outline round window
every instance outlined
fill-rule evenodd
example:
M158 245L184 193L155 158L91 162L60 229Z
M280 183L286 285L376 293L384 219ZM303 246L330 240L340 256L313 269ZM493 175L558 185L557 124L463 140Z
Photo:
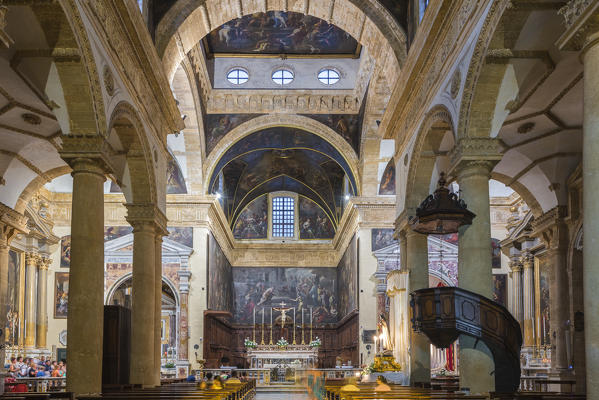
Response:
M249 76L247 71L243 69L239 68L235 68L231 70L230 70L227 75L227 80L231 83L237 85L243 84L247 82L249 80Z
M340 79L340 75L336 70L330 69L324 69L319 72L318 77L319 81L324 84L328 85L332 85L337 83Z
M286 85L292 82L294 78L294 75L292 71L285 69L280 69L275 71L272 75L272 79L276 84L281 85Z

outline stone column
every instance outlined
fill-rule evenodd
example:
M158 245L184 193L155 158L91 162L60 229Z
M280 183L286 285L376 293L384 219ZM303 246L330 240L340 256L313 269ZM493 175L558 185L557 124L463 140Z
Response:
M408 229L405 233L406 263L406 268L409 272L409 279L408 288L409 292L429 287L428 248L427 236L412 231ZM412 385L417 382L430 382L430 342L424 334L416 333L411 329L410 338L410 382Z
M134 242L133 247L132 300L131 364L130 375L130 383L139 384L146 388L159 384L155 360L157 351L155 347L156 325L155 326L157 293L156 277L158 270L156 263L157 249L156 234L161 234L165 230L166 218L153 204L127 204L128 215L126 219L133 227Z
M27 253L26 256L25 300L25 348L35 348L36 340L35 342L36 324L36 294L37 280L36 276L37 266L39 259L39 255L32 253Z
M512 308L511 312L514 317L519 323L522 328L523 324L523 316L522 293L522 266L520 262L519 257L515 254L510 261L510 266L512 273L513 297Z
M27 232L26 224L27 218L1 203L0 204L0 327L7 327L7 315L9 306L8 289L9 251L11 241L18 232ZM0 369L0 394L4 394L4 378L7 372L3 369ZM6 338L4 329L0 329L0 344L6 343ZM0 346L0 360L5 360L5 346Z
M158 231L155 237L155 287L154 292L155 296L154 307L154 366L154 380L153 384L156 386L160 386L161 352L161 323L162 289L162 235Z
M42 257L38 265L37 297L37 318L36 341L37 348L45 349L47 345L46 343L47 331L47 278L48 268L51 263L51 259Z
M599 334L599 312L599 293L597 289L599 285L599 246L599 204L596 197L599 192L599 135L599 76L596 72L599 68L599 4L595 1L570 1L558 12L565 17L566 30L556 43L558 49L581 51L581 58L584 64L583 131L583 212L583 234L584 240L583 257L584 320L580 321L584 325L586 363L586 394L588 400L599 400Z
M189 331L188 327L189 323L189 296L191 273L189 269L189 256L181 256L181 266L178 272L179 279L180 301L180 307L178 347L178 360L183 361L189 361Z
M491 237L489 187L490 172L494 164L487 161L466 161L459 164L456 169L458 182L462 199L466 202L468 209L476 214L472 224L459 228L458 265L459 287L472 291L490 299L493 298L493 287L491 253ZM461 387L470 389L472 394L487 393L495 389L494 364L493 357L489 349L483 342L466 335L460 335L459 339L460 347L459 355L460 383Z
M550 326L552 351L551 356L551 371L554 375L561 376L570 374L567 350L567 343L569 339L570 302L566 300L570 298L569 285L570 278L568 272L567 258L569 238L567 226L564 220L566 213L565 207L557 207L542 215L533 222L534 233L545 242L547 248L546 260L550 273Z
M103 165L100 160L89 158L67 158L63 153L63 158L68 159L72 169L73 183L71 229L71 259L69 273L69 295L67 329L68 340L67 361L69 372L67 376L67 390L77 394L96 394L101 392L102 374L103 334L104 259L104 208L103 185L105 178Z
M534 321L534 259L533 255L526 251L522 257L523 275L523 309L524 313L523 338L523 346L530 347L534 346L534 333L533 329Z

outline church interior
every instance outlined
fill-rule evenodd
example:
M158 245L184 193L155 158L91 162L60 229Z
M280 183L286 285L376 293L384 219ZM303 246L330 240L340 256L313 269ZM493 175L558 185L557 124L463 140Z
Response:
M215 399L599 399L599 263L599 224L599 204L591 194L599 192L599 81L599 55L599 0L4 0L0 2L0 326L0 352L5 366L0 374L0 398Z

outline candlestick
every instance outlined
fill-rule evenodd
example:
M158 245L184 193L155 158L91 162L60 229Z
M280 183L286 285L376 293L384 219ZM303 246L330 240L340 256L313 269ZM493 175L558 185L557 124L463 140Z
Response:
M292 323L293 329L293 345L296 345L296 319L295 306L293 309L293 325Z
M263 306L262 312L262 316L261 333L261 345L263 345L265 344L264 339L264 308Z
M253 320L252 333L253 339L252 339L255 343L255 334L256 316L256 312L255 307L254 305L253 312Z
M301 321L302 326L301 333L302 337L301 344L303 345L305 344L305 340L304 337L305 337L304 333L305 329L304 318L304 310L302 306L301 313L302 314Z
M270 313L270 336L269 345L273 345L272 335L273 331L272 316L272 308L271 306Z
M311 306L310 311L310 344L313 340L313 310Z

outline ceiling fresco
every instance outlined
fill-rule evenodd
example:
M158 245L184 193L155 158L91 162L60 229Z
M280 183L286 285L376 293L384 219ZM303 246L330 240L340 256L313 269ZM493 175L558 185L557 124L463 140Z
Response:
M332 129L340 135L350 144L357 154L359 154L361 135L361 130L363 118L363 113L358 114L304 114L304 116L314 119ZM363 105L367 102L363 101Z
M326 54L330 55L349 54L358 54L360 48L357 41L344 31L318 18L293 12L271 11L248 15L229 22L212 31L206 38L208 53L219 54L302 54L315 55Z
M233 227L246 206L263 194L283 190L297 193L313 201L326 215L335 228L342 212L345 177L348 173L350 186L355 187L355 181L344 158L333 146L316 135L297 129L285 127L277 127L260 131L246 137L233 145L218 162L210 183L211 192L220 192L223 209ZM356 194L352 188L349 193ZM327 226L327 235L331 231Z

